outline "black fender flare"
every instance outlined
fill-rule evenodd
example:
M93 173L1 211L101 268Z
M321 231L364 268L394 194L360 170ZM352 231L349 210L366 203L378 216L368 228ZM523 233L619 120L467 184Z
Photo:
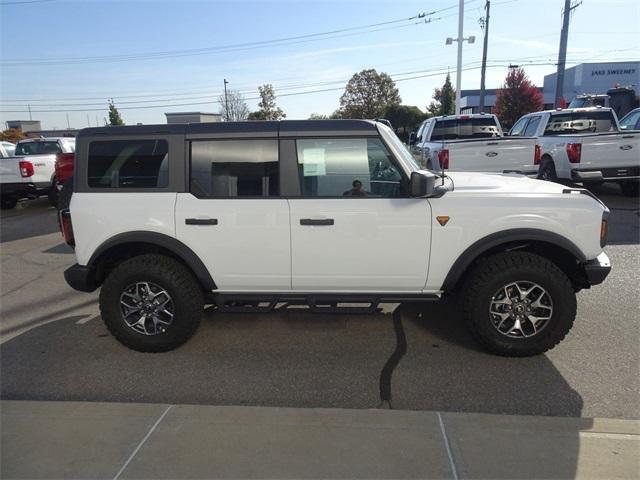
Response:
M578 262L583 263L587 261L586 257L580 249L570 240L558 234L544 230L536 229L521 228L507 230L491 234L476 241L470 246L459 256L450 269L442 285L441 290L446 291L453 289L460 279L467 268L484 253L494 248L504 244L508 244L516 242L543 242L552 244L565 250L575 257Z
M101 256L113 247L129 243L145 243L155 245L170 251L185 262L185 263L192 271L205 291L209 291L217 289L216 285L208 270L202 261L187 245L172 237L161 233L145 231L133 231L119 234L112 237L101 244L93 253L87 264L88 268L95 269Z

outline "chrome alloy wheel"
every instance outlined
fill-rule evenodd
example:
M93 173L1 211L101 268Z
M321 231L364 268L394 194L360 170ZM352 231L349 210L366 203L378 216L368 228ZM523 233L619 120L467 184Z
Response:
M172 322L174 317L174 305L171 296L162 287L150 282L139 282L126 287L120 297L120 308L123 319L128 326L137 332L144 335L156 335L165 332Z
M547 291L535 282L519 281L501 287L492 297L489 312L493 326L502 334L511 338L527 338L536 335L546 327L553 314L553 303L551 297Z

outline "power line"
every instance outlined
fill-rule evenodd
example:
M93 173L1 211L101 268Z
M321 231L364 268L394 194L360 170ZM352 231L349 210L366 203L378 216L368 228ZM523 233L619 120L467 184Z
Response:
M0 6L18 5L23 4L29 4L42 3L53 2L57 0L23 0L21 1L16 1L0 2Z

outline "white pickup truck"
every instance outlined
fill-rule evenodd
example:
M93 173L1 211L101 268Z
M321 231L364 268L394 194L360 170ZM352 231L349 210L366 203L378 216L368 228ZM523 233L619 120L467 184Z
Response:
M47 195L51 204L57 206L58 189L56 188L55 167L57 155L61 153L73 153L75 149L75 138L61 137L53 138L40 138L20 140L13 149L3 148L6 153L13 155L2 158L0 165L0 194L2 209L9 209L14 207L21 198L31 198L43 195Z
M640 132L626 131L620 130L615 112L609 108L596 107L543 111L525 115L516 122L510 132L510 137L536 135L540 153L539 158L540 164L538 177L550 181L565 180L579 182L585 184L612 181L620 184L622 192L628 196L638 196L640 181Z
M499 121L495 115L486 114L432 117L422 123L417 133L410 136L410 150L421 166L431 170L447 169L453 171L504 172L517 172L530 175L537 173L535 138L509 138L504 136Z

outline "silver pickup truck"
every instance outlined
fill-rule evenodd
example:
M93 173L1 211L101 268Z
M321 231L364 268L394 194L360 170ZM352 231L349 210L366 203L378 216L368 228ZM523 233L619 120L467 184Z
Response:
M536 112L524 116L516 122L510 132L510 137L517 137L521 135L535 135L540 152L538 177L550 181L565 180L589 184L605 182L614 182L619 184L623 193L628 196L638 196L640 181L640 132L621 130L615 113L611 108L593 107Z
M501 172L518 172L530 175L537 173L535 158L537 151L534 138L515 138L505 137L497 117L491 114L473 114L467 115L434 117L424 121L417 132L410 135L410 149L415 158L422 166L432 170L447 169L453 171Z

